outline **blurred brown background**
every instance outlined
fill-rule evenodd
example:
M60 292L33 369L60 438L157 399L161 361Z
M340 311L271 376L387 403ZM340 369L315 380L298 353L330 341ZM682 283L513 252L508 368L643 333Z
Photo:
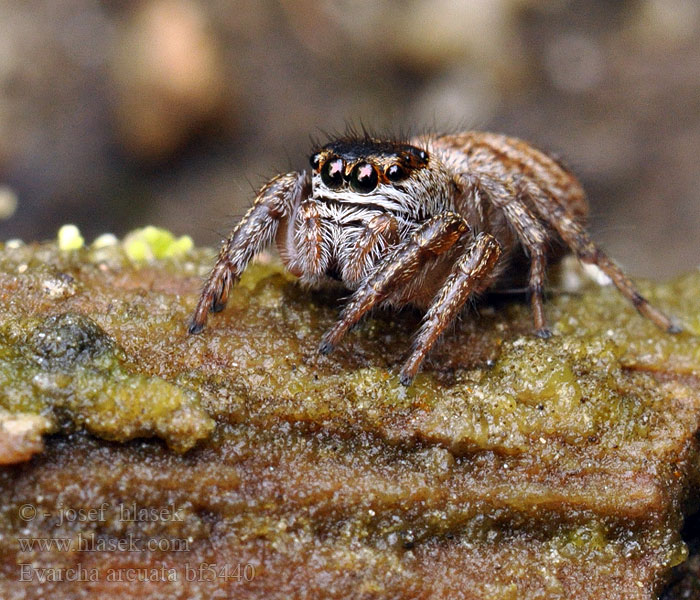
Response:
M76 222L88 240L107 230L122 236L130 228L150 223L192 235L198 243L215 245L253 198L253 188L278 171L306 166L311 136L324 140L323 132L343 130L347 122L390 131L492 129L519 136L559 155L579 174L590 195L594 236L633 274L662 278L700 265L700 1L696 0L201 0L0 0L0 238L43 239L53 237L61 223Z

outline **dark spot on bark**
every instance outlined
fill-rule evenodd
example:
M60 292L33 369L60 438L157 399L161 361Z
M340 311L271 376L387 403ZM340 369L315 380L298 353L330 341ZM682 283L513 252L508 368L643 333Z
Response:
M37 361L47 368L60 370L70 368L76 364L83 364L106 352L113 350L114 346L113 340L91 319L82 315L74 313L66 313L49 317L38 327L32 333L29 340L29 346Z

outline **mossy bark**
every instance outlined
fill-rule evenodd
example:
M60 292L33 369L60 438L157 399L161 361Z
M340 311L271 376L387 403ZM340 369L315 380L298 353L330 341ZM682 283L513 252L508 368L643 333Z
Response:
M86 595L203 598L222 591L234 597L277 597L653 598L687 551L679 533L684 514L697 502L700 371L700 272L663 285L642 285L646 295L682 320L687 332L672 336L656 330L611 289L584 285L578 292L554 294L546 308L555 336L547 341L534 338L528 306L518 300L490 299L447 334L411 387L400 386L396 373L421 315L380 311L350 334L331 357L315 352L322 334L335 320L343 291L305 291L274 262L249 268L224 312L212 317L204 334L188 336L185 325L213 255L195 248L170 259L135 263L121 244L61 251L54 244L14 245L0 249L0 423L14 422L0 446L0 462L18 464L0 469L0 589L7 598ZM20 540L68 539L72 546L28 546ZM555 287L579 272L568 262ZM118 544L137 537L140 545L128 552ZM70 569L85 576L80 581L66 581Z

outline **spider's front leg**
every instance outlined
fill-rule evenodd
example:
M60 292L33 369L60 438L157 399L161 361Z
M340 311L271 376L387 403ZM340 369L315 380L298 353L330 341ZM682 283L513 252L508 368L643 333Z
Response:
M348 330L361 319L364 314L386 299L394 292L401 289L415 277L428 260L446 252L464 235L469 231L469 227L464 219L455 213L446 212L432 218L427 221L408 238L393 250L361 287L356 290L342 312L336 325L327 332L323 339L319 349L321 353L327 354L336 346Z
M427 354L447 326L458 314L469 297L476 291L480 291L480 284L491 274L501 255L501 248L497 240L488 233L480 233L457 261L437 294L424 318L422 325L413 343L411 354L402 367L400 374L400 382L404 385L410 384Z
M280 222L291 215L293 207L309 194L310 182L305 172L293 172L277 176L264 185L258 194L253 205L223 243L216 263L205 284L187 330L192 334L200 332L204 328L209 312L218 312L224 308L231 288L238 280L252 258L272 242L277 232Z

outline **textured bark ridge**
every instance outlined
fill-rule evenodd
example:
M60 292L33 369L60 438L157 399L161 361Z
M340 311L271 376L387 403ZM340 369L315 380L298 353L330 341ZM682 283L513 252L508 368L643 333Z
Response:
M62 251L54 244L0 246L0 556L1 598L212 598L433 598L498 599L561 598L652 599L660 593L672 568L685 560L688 551L680 536L683 517L697 503L700 372L700 272L660 286L641 285L650 299L680 318L688 331L674 336L660 332L610 289L587 285L571 263L551 282L557 288L579 277L580 291L554 294L545 308L556 335L547 341L533 337L529 308L519 299L494 298L463 319L436 350L410 388L401 386L396 375L421 315L378 312L349 334L333 356L317 355L320 337L336 318L343 291L304 291L272 261L248 269L224 312L212 316L204 333L189 337L185 328L213 254L183 246L153 252L141 238L141 250L114 242Z

